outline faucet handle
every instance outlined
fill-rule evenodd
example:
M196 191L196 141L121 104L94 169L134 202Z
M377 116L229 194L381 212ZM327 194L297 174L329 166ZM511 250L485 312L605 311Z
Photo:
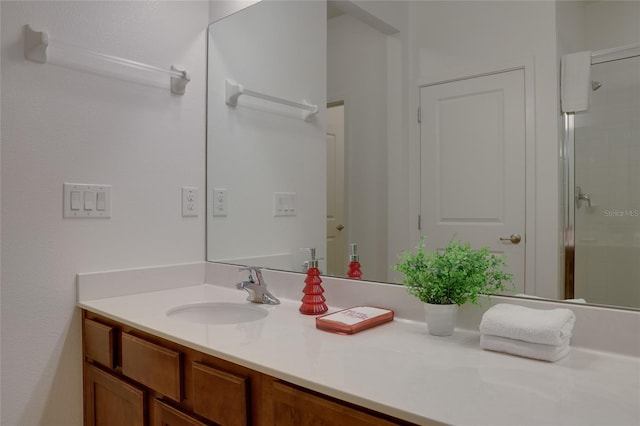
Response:
M249 271L249 278L252 279L252 274L255 270L256 274L260 269L259 267L247 266L242 266L238 268L238 272Z
M238 268L239 272L245 271L249 271L249 280L252 282L258 281L256 282L260 285L263 285L264 281L262 275L262 267L250 266L243 266ZM255 273L256 277L255 281L253 277L253 273Z
M250 281L243 281L236 283L236 288L239 289L246 289L249 285L254 284L254 281L252 280L248 280Z

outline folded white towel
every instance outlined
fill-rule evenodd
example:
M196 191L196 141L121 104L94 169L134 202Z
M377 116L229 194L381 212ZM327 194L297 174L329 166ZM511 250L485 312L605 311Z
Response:
M527 342L495 336L482 334L480 341L480 345L483 349L507 353L520 356L547 361L554 362L566 356L569 352L570 348L568 340L564 343L560 345L549 345Z
M561 104L563 112L576 112L588 110L591 90L591 51L584 51L561 56Z
M521 306L509 304L497 304L486 311L483 316L479 328L481 333L535 343L550 345L560 345L568 342L575 322L575 315L571 310L563 308L546 310L533 309Z

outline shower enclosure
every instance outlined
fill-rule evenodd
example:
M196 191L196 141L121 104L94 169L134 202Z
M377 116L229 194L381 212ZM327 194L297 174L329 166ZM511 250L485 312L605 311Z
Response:
M564 144L566 204L565 229L566 267L565 298L583 298L590 303L640 308L640 44L592 54L591 77L591 97L588 111L564 114L565 135Z

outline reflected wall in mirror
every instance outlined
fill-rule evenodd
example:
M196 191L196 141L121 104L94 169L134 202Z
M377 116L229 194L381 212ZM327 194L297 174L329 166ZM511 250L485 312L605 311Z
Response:
M305 255L301 248L316 248L320 257L325 257L326 195L326 136L325 132L326 92L326 20L326 5L322 2L286 2L271 1L257 3L210 26L208 62L208 115L207 180L208 192L207 259L290 270L301 270ZM321 106L319 113L307 120L302 119L302 109L246 95L240 95L235 106L227 105L227 80L233 80L248 90L260 92L274 97Z
M303 272L308 256L307 248L316 248L322 271L331 275L346 276L349 260L349 246L356 243L359 257L366 261L365 279L383 281L390 280L388 237L388 156L393 147L388 141L392 139L403 145L401 73L405 70L400 59L401 52L400 31L355 5L318 2L281 2L263 1L211 25L209 30L208 189L210 199L208 221L208 259L243 264L247 263ZM248 88L291 99L308 99L321 105L322 113L306 123L298 120L297 113L263 102L240 98L238 108L225 106L222 82L233 74L245 76L233 78ZM297 208L295 215L279 217L274 214L275 193L295 193ZM328 102L342 111L342 137L339 149L335 145L334 122L325 122ZM217 195L228 198L229 211L224 215L216 211ZM394 14L407 19L407 6L394 6ZM253 44L242 45L237 32L246 40L260 40L260 47ZM322 226L318 227L317 214L322 215ZM275 58L268 53L273 51L283 53ZM334 208L340 209L339 217L334 216ZM236 154L243 158L239 167ZM245 175L245 184L237 183ZM321 26L323 31L310 31ZM253 151L262 153L259 159Z
M565 265L572 266L561 247L574 230L566 224L574 194L564 181L573 172L567 158L557 159L562 145L558 65L563 54L621 46L639 42L640 2L539 1L521 2L287 1L265 0L210 25L209 38L207 259L303 272L308 247L316 247L324 273L342 276L347 272L349 244L357 244L365 280L396 282L391 269L400 251L414 248L423 233L431 249L443 246L454 235L477 246L488 245L493 251L507 253L509 263L522 269L517 292L551 299L586 298L587 302L626 304L618 299L600 299L596 292L581 295L581 283L576 283L573 295L564 285ZM502 156L501 145L514 146L513 138L502 139L472 126L485 124L492 110L484 107L464 113L469 104L434 104L439 117L451 117L448 134L457 134L434 150L425 125L437 117L424 111L433 88L458 90L459 83L490 75L514 75L521 92L524 121L520 130L521 150L515 163ZM234 79L249 89L284 98L320 105L320 112L309 121L301 120L300 110L241 95L236 107L225 104L225 79ZM506 201L507 163L522 171L518 201ZM505 225L513 214L504 205L521 205L522 223ZM489 238L470 225L470 221L494 229ZM521 243L513 244L515 233L522 236ZM418 107L422 108L422 123L418 123ZM449 225L440 235L438 226Z

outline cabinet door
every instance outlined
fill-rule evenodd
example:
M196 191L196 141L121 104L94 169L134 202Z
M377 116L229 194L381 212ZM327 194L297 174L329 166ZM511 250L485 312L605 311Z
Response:
M143 391L106 372L105 372L90 364L85 364L85 426L144 426L145 396Z
M192 364L193 380L193 392L194 396L193 411L198 414L223 426L247 426L249 417L248 408L248 379L243 377L232 374L195 362Z
M348 406L279 382L273 382L274 422L276 426L298 426L303 425L326 426L386 426L398 424Z
M151 424L153 426L207 426L206 424L201 422L181 411L164 403L157 399L153 401L153 416Z

